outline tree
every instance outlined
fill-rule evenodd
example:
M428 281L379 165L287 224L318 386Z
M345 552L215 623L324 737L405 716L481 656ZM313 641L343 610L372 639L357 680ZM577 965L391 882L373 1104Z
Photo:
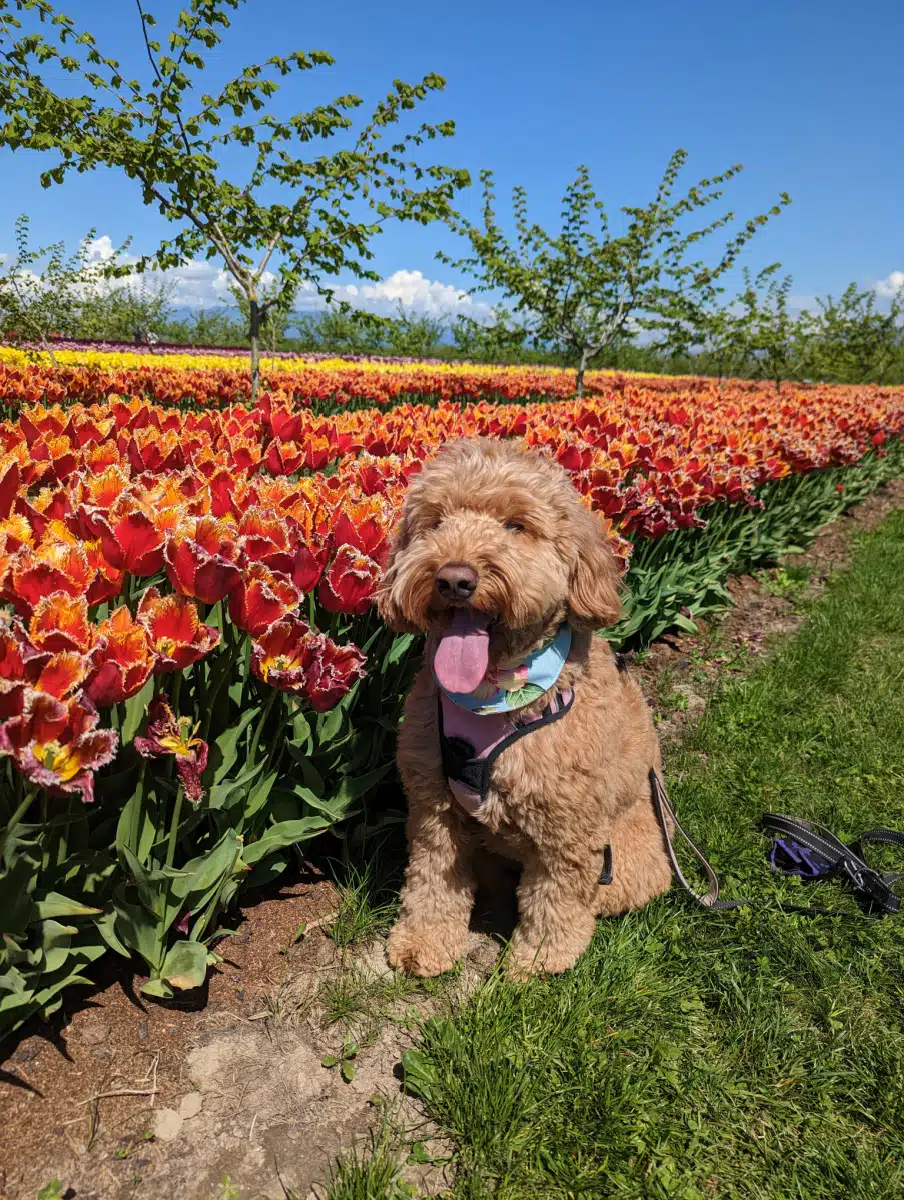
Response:
M304 314L295 321L299 334L299 341L303 349L311 349L321 352L341 351L356 354L377 354L385 352L387 344L386 328L389 318L358 309L354 309L346 302L329 304L322 312Z
M753 376L772 379L778 392L783 381L797 374L797 323L788 311L788 298L792 282L792 276L778 277L780 265L776 263L762 270L754 277L747 267L743 272L744 286L737 299L740 312L736 319L737 339Z
M121 342L132 341L139 330L165 337L173 314L172 302L176 285L165 278L148 274L126 282L108 278L87 290L73 333L80 337L104 339Z
M687 261L690 250L735 219L729 211L703 227L687 229L687 218L721 198L723 185L743 169L738 164L712 179L703 179L678 199L673 198L678 176L688 156L682 149L671 156L654 199L647 206L622 208L627 221L624 234L612 233L603 203L597 198L587 168L582 166L563 196L561 231L553 235L528 219L526 189L517 186L512 193L516 236L514 244L504 233L496 216L493 172L482 171L484 198L482 227L456 214L449 222L469 243L473 256L456 261L440 252L439 259L478 280L472 291L500 291L534 344L551 346L570 356L577 366L576 393L582 394L584 374L591 360L614 341L632 331L672 329L696 295L710 288L727 271L755 232L791 201L785 192L768 212L749 219L725 246L717 262L709 266L701 260Z
M43 0L0 0L0 109L8 118L0 127L0 145L59 153L60 159L40 176L45 186L61 182L70 171L84 172L103 166L119 168L140 185L143 200L180 227L138 266L173 267L197 256L219 257L248 303L253 398L258 394L261 325L267 314L307 282L329 298L333 294L324 280L343 270L366 280L379 278L368 266L371 240L388 219L412 219L422 223L448 216L454 191L470 182L466 172L443 166L422 166L410 156L427 141L453 135L454 123L425 124L387 144L383 137L428 95L445 87L443 78L432 73L413 85L398 80L347 146L304 158L299 150L350 132L360 98L351 94L284 119L264 110L284 77L334 63L328 53L295 51L249 66L217 91L206 92L203 77L209 54L217 49L241 0L190 0L163 45L153 34L156 19L135 0L143 46L150 70L148 82L126 78L117 60L102 54L94 37ZM78 78L89 90L73 97L56 92L44 73L48 69ZM246 150L249 166L242 183L228 177L219 155ZM55 41L34 30L26 32L10 7L31 12L52 29ZM266 271L275 269L279 285L263 298L260 290Z
M475 361L502 361L521 357L527 336L526 330L512 323L510 314L496 307L490 320L482 322L466 314L459 314L453 323L451 330L454 344L459 352Z
M862 290L852 281L837 301L831 296L817 299L818 312L804 312L800 317L802 347L808 375L843 383L864 383L870 381L882 381L889 369L902 354L902 318L904 314L904 291L896 292L886 313L878 309L876 292Z
M109 270L118 270L118 260L125 246L113 252L107 260L100 262L91 258L90 247L96 232L90 230L75 252L67 257L63 240L33 250L29 244L30 221L27 215L21 214L15 222L16 254L0 266L0 330L6 336L33 346L40 346L56 362L52 346L53 334L79 336L85 311L99 293Z
M295 298L294 293L285 292L277 279L260 282L258 289L258 301L261 311L258 333L260 339L272 352L278 349L285 337L291 321L291 313ZM248 326L248 338L251 339L252 310L250 302L246 293L234 283L228 288L241 314Z
M399 301L396 306L395 316L388 319L385 327L388 346L392 353L399 356L426 357L432 354L442 342L443 337L448 329L448 322L441 317L418 312Z

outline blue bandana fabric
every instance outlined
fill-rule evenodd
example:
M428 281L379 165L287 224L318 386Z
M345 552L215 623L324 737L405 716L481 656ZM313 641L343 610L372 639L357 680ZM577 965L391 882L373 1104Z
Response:
M523 662L508 666L502 665L489 669L482 683L471 693L451 693L440 685L440 689L455 704L479 716L521 709L534 702L555 685L567 660L572 640L572 630L567 623L561 626L553 639L529 655Z

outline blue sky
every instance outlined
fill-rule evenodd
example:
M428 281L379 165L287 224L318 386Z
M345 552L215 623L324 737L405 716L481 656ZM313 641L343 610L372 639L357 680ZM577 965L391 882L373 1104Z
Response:
M902 150L901 47L904 43L904 7L899 0L758 0L756 4L661 0L617 5L601 0L459 0L452 6L402 0L347 0L333 4L254 0L239 11L212 65L216 78L237 72L245 63L295 48L330 50L337 66L290 80L279 105L292 112L351 90L374 102L394 77L412 80L431 70L447 76L447 90L423 108L425 119L455 118L458 133L441 147L441 160L477 172L484 166L495 169L501 201L515 182L527 186L535 218L555 225L562 191L578 163L587 163L611 214L622 204L647 202L671 151L681 145L690 152L686 183L740 161L746 168L727 196L741 217L764 210L785 189L795 202L750 247L744 260L754 269L778 259L794 277L794 293L801 297L840 291L851 279L868 286L904 270L904 157ZM0 153L0 251L12 249L12 223L18 211L30 212L36 238L77 240L92 226L117 243L131 234L139 251L153 248L162 224L141 202L136 186L108 172L72 179L45 193L38 184L39 155ZM390 228L375 242L375 268L384 276L419 271L426 281L454 286L465 281L433 258L437 245L454 253L457 241L443 230L406 225ZM97 36L103 48L138 69L137 22L131 0L64 0L63 9ZM179 5L150 0L162 28ZM414 300L428 296L428 284L402 277ZM480 193L474 187L459 206L476 215ZM198 295L210 284L207 274L196 271Z

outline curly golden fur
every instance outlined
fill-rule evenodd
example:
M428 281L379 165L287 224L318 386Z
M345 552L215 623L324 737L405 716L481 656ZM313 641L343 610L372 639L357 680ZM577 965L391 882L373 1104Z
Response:
M412 481L378 601L381 614L394 629L441 634L452 614L436 587L437 572L448 563L468 565L478 576L470 605L495 618L490 635L490 665L526 654L546 641L566 619L574 630L571 653L556 687L574 689L574 704L566 716L512 743L495 761L490 792L477 820L458 805L444 777L439 740L437 687L429 664L420 670L408 695L396 753L409 804L408 835L410 855L399 920L389 936L389 962L421 976L449 971L464 953L477 881L475 863L479 850L490 850L523 864L517 893L519 917L508 962L516 975L571 968L591 939L597 914L613 915L638 908L669 888L672 875L650 801L648 771L661 761L649 710L636 684L618 669L609 645L591 631L614 623L620 611L619 577L606 535L557 464L508 441L476 440L451 443ZM599 886L605 844L612 847L613 881ZM548 704L549 693L524 714L535 715Z

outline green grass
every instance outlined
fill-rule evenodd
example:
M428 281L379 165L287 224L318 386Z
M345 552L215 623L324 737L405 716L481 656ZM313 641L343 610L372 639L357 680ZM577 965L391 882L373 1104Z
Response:
M402 1180L402 1170L398 1154L393 1152L390 1129L385 1125L373 1134L370 1152L352 1152L337 1159L331 1173L331 1177L325 1188L319 1189L319 1196L324 1200L413 1200L414 1190ZM296 1200L290 1192L288 1200Z
M339 907L335 918L327 927L328 934L340 949L346 950L356 943L366 942L388 931L398 910L398 889L392 886L394 879L378 881L376 872L370 863L363 868L351 864L340 867L335 881L339 899Z
M708 849L728 893L845 908L854 920L784 915L773 906L719 914L702 911L675 891L639 914L601 923L591 948L573 972L516 986L495 974L451 1020L426 1023L419 1048L406 1056L409 1084L457 1145L457 1200L534 1197L747 1198L778 1200L901 1200L904 1183L904 916L868 921L838 883L808 888L770 875L757 820L767 810L817 819L845 839L879 823L904 829L904 514L898 513L862 544L854 563L811 608L801 633L751 677L731 685L668 758L671 797L693 834Z

